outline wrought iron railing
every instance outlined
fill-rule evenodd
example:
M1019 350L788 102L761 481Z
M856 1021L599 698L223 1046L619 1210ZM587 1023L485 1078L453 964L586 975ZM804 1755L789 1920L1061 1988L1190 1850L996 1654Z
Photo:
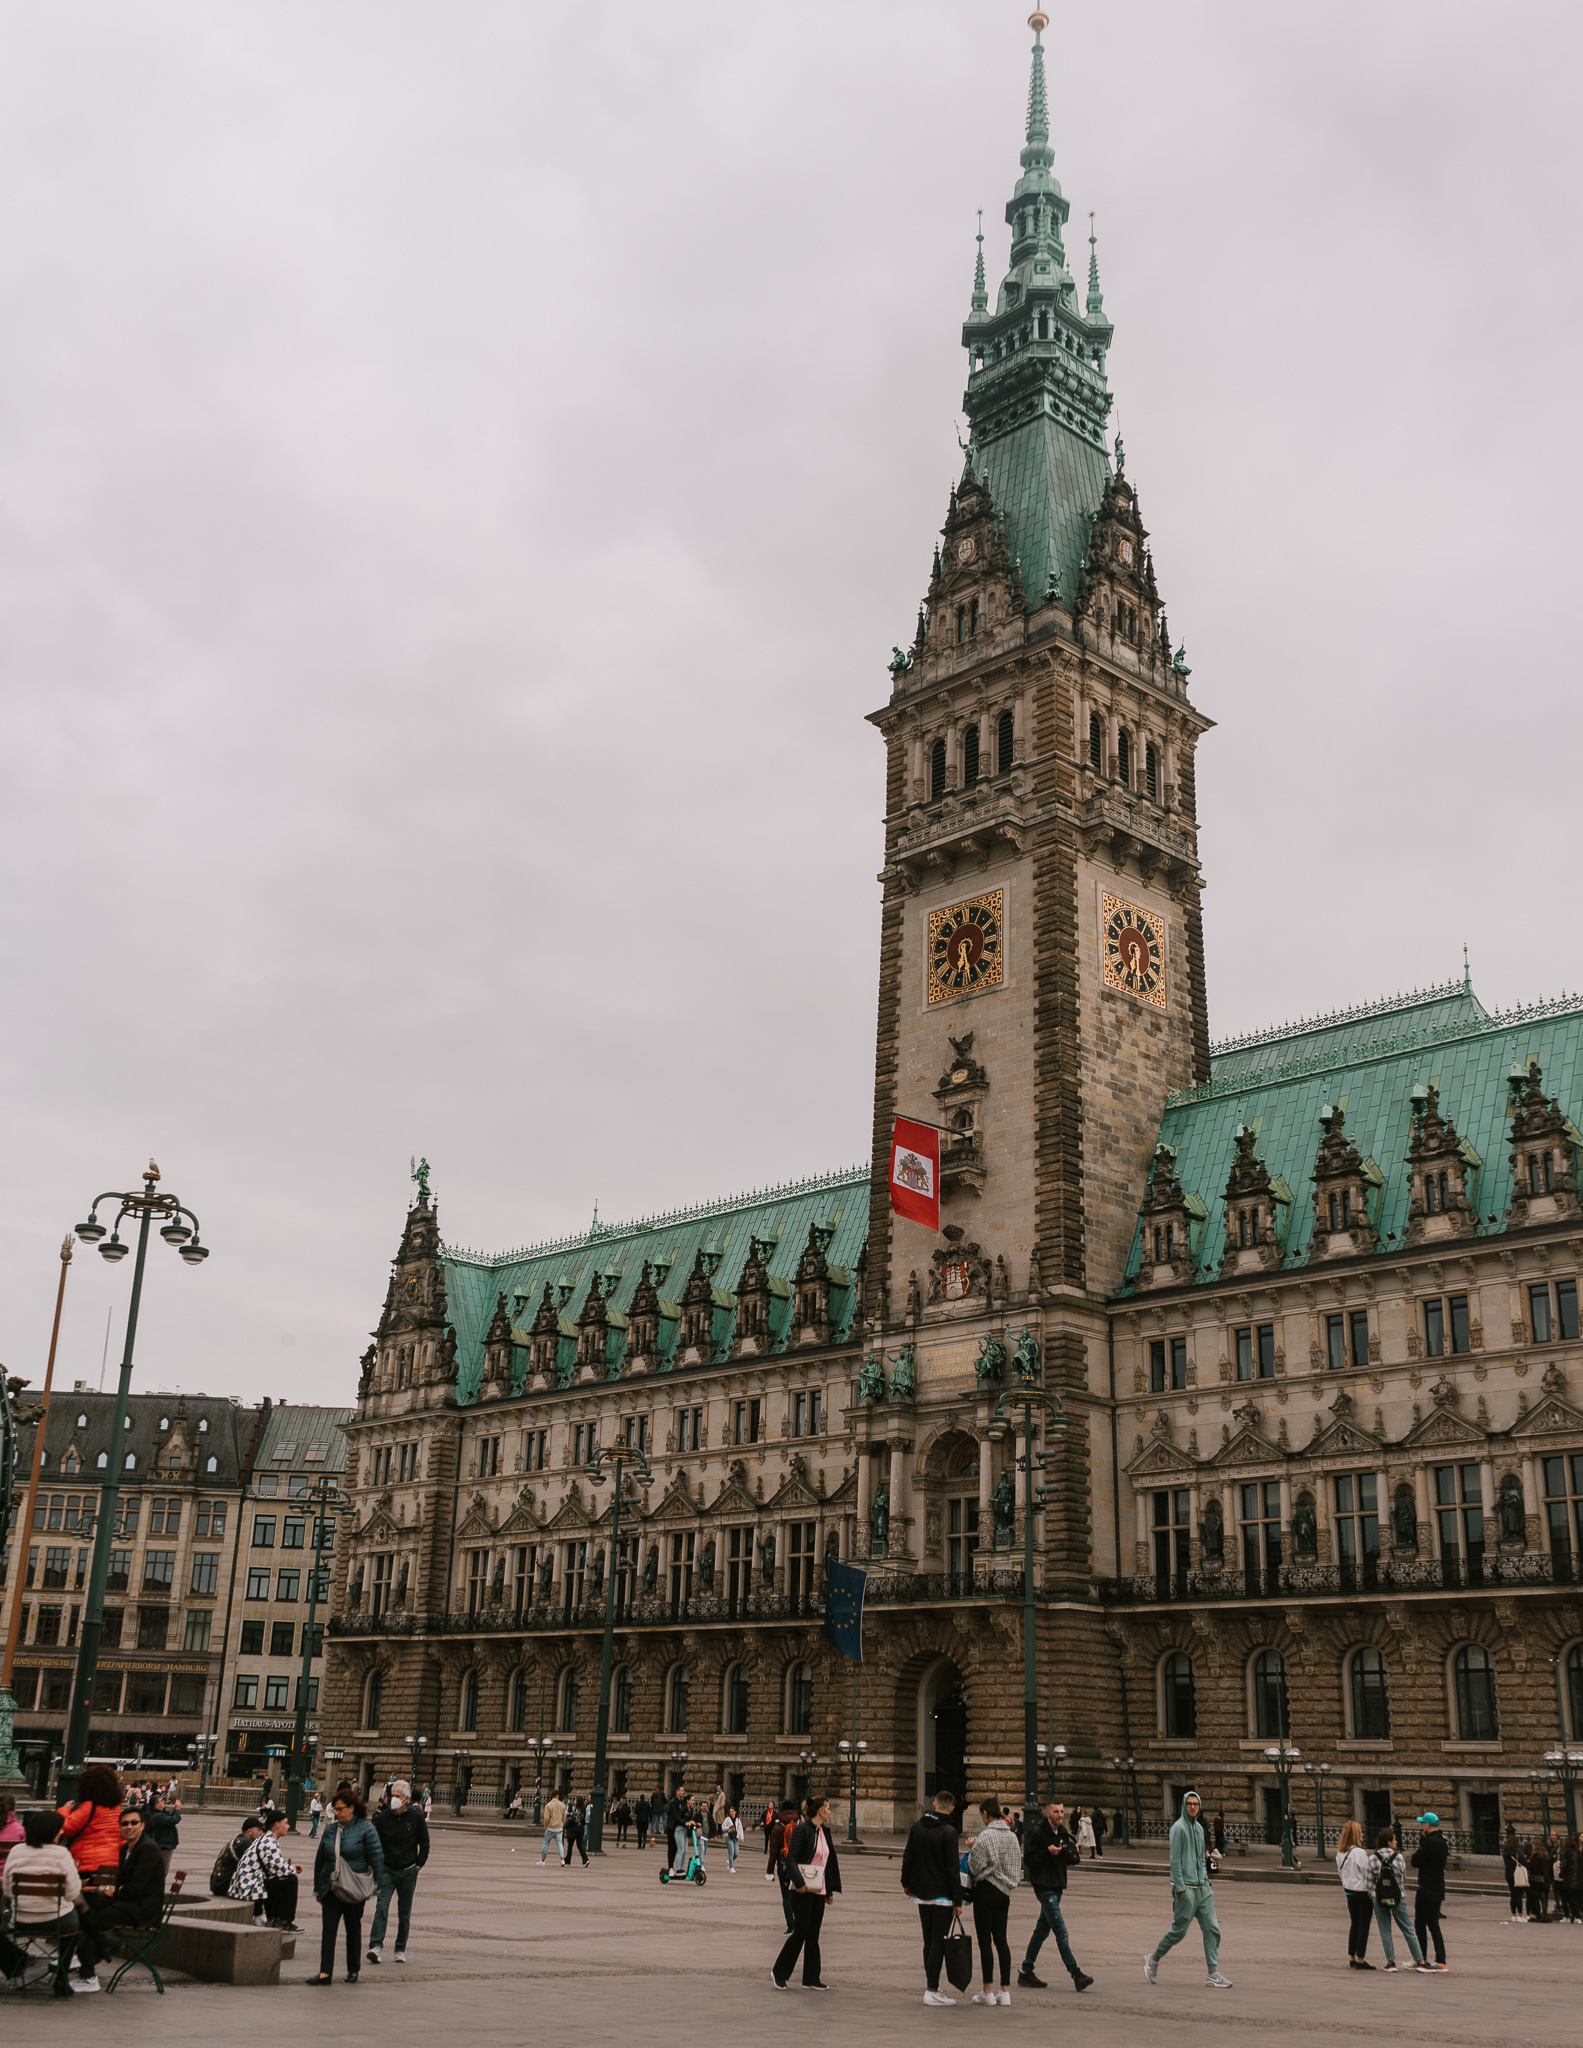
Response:
M1217 1833L1229 1845L1241 1844L1279 1848L1282 1830L1278 1817L1267 1820L1226 1819ZM1498 1854L1500 1845L1493 1834L1486 1841L1475 1831L1444 1827L1439 1832L1453 1854ZM1133 1821L1129 1830L1134 1841L1168 1841L1172 1823L1158 1816L1145 1816L1140 1824ZM1311 1817L1312 1799L1308 1799L1309 1817L1299 1818L1294 1810L1292 1825L1294 1847L1318 1853L1317 1822ZM1325 1855L1332 1858L1347 1816L1344 1812L1339 1819L1327 1814L1325 1829ZM1421 1842L1423 1831L1398 1824L1398 1839L1403 1852L1410 1857ZM1244 1771L1248 1760L1241 1760L1233 1768Z
M1294 1564L1272 1569L1177 1572L1091 1582L1096 1599L1114 1605L1337 1596L1424 1591L1475 1591L1485 1588L1549 1585L1570 1582L1571 1573L1548 1554L1517 1553L1474 1561L1452 1558L1379 1561L1370 1566Z

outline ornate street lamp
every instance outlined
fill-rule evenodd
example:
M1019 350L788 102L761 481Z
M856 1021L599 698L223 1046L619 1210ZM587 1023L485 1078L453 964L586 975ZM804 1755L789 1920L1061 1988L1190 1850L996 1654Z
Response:
M470 1785L467 1776L471 1760L471 1750L464 1746L453 1751L455 1780L453 1795L453 1810L456 1817L460 1817Z
M1566 1731L1567 1726L1562 1687L1562 1659L1558 1653L1549 1658L1554 1678L1558 1719L1558 1748L1546 1753L1544 1761L1558 1776L1563 1787L1567 1833L1576 1836L1579 1827L1575 1788L1579 1775L1583 1770L1583 1750L1569 1746ZM1576 1739L1582 1732L1574 1724L1573 1735Z
M1327 1763L1322 1763L1317 1766L1310 1762L1304 1762L1302 1766L1304 1774L1313 1780L1316 1803L1316 1835L1318 1854L1323 1857L1326 1847L1323 1811L1323 1784L1333 1768Z
M857 1844L857 1780L859 1761L866 1753L868 1745L865 1740L851 1740L842 1737L836 1747L849 1764L849 1811L848 1838L849 1844Z
M606 1583L606 1607L601 1663L594 1772L586 1847L593 1853L602 1853L602 1830L606 1798L607 1752L617 1583L620 1572L620 1526L626 1468L632 1467L640 1484L651 1483L653 1476L642 1443L620 1440L608 1446L595 1445L584 1469L592 1486L601 1485L610 1472L615 1476Z
M1067 1753L1066 1745L1038 1743L1037 1756L1045 1761L1046 1805L1053 1803L1055 1796L1055 1777L1057 1766L1065 1760Z
M535 1773L534 1796L534 1826L539 1825L541 1818L542 1786L542 1771L544 1755L549 1745L547 1739L542 1737L527 1737L525 1747L533 1754Z
M1131 1791L1132 1800L1136 1803L1135 1759L1130 1754L1124 1759L1118 1756L1110 1760L1111 1768L1118 1772L1121 1796L1121 1845L1130 1847L1128 1808L1129 1786Z
M302 1664L288 1773L286 1810L290 1830L295 1831L303 1800L303 1783L312 1748L319 1738L306 1735L311 1666L315 1645L315 1616L324 1578L323 1551L332 1546L336 1527L333 1515L353 1513L353 1502L331 1474L321 1475L305 1498L312 1502L314 1555L309 1588L309 1614L303 1634Z
M1024 1811L1031 1814L1038 1805L1037 1715L1034 1573L1034 1519L1036 1507L1054 1487L1035 1486L1035 1467L1045 1463L1050 1453L1034 1454L1034 1409L1046 1411L1046 1430L1064 1429L1067 1421L1060 1399L1028 1384L1017 1384L1005 1389L997 1402L991 1422L999 1424L1015 1407L1022 1409L1024 1450L1020 1465L1025 1475L1024 1504Z
M219 1736L214 1733L202 1733L186 1744L188 1754L200 1776L198 1803L200 1808L205 1807L207 1782L215 1751L219 1743Z
M78 1239L95 1246L108 1263L117 1264L133 1248L119 1239L119 1222L131 1216L139 1221L136 1256L105 1479L99 1493L97 1532L76 1663L58 1797L73 1798L87 1752L94 1686L103 1628L103 1610L111 1544L115 1530L135 1340L150 1226L158 1218L165 1218L158 1234L190 1265L199 1266L209 1254L199 1239L198 1218L173 1195L158 1193L159 1170L152 1158L143 1175L143 1189L123 1193L107 1192L96 1197L85 1220L75 1227ZM119 1205L110 1234L97 1219L97 1208L108 1201Z
M1300 1749L1287 1744L1283 1732L1278 1744L1265 1748L1264 1758L1276 1772L1280 1785L1282 1801L1282 1822L1281 1845L1283 1867L1295 1868L1294 1841L1290 1800L1290 1779L1293 1772L1302 1762Z

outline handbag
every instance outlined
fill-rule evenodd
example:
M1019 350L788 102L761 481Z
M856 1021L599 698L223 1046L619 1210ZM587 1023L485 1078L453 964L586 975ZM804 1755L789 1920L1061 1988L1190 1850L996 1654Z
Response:
M798 1865L798 1870L804 1889L808 1892L823 1896L825 1892L824 1866L808 1863Z
M1528 1888L1530 1884L1530 1874L1528 1868L1520 1862L1515 1865L1513 1876L1513 1887L1520 1890Z
M331 1888L332 1893L345 1903L362 1905L371 1897L378 1887L372 1870L354 1871L345 1862L342 1849L345 1828L338 1828Z
M953 1914L952 1924L944 1943L945 1970L948 1980L957 1991L966 1992L972 1982L974 1966L974 1942L963 1927L959 1910Z

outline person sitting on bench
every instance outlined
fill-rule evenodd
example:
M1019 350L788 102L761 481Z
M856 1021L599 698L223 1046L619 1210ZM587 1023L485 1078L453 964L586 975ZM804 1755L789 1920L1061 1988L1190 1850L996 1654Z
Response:
M159 1925L163 1911L165 1887L164 1860L147 1830L140 1810L130 1807L122 1811L119 1822L121 1844L114 1886L108 1894L98 1889L84 1888L83 1930L78 1939L79 1981L96 1980L95 1963L110 1953L116 1927L144 1928Z

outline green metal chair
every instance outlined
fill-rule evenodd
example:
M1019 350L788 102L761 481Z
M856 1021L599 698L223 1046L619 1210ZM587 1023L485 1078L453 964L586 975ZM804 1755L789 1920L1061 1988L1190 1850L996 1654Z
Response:
M156 1925L148 1928L123 1928L116 1930L117 1939L126 1952L126 1957L105 1987L106 1993L113 1993L127 1973L140 1965L148 1970L157 1992L163 1994L165 1987L151 1956L163 1940L179 1899L186 1872L174 1871L166 1894L160 1919Z
M10 1931L11 1938L30 1960L34 1959L30 1952L45 1952L53 1963L50 1971L36 1981L42 1996L49 1997L53 1979L59 1970L62 1947L70 1945L77 1937L58 1933L54 1925L49 1925L48 1931L29 1932L30 1922L13 1919ZM18 1874L13 1882L18 1905L23 1897L49 1901L54 1911L46 1917L46 1922L58 1922L65 1910L64 1883L60 1877ZM33 1987L24 1982L24 1967L0 1985L0 1999L29 1996Z

